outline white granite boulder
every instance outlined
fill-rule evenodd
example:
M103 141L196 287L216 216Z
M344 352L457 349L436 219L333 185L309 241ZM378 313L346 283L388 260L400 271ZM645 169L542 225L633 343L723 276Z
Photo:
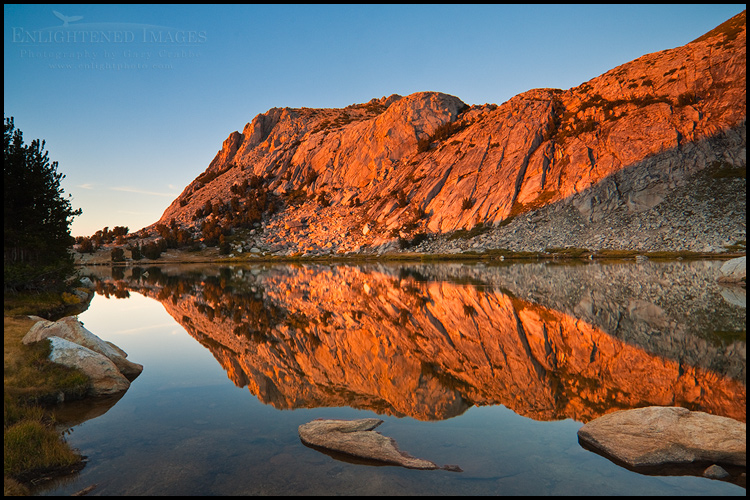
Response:
M117 346L101 339L86 329L75 316L69 316L53 322L37 317L32 317L36 322L22 340L25 345L46 339L50 340L52 349L49 358L52 362L79 369L91 379L92 385L91 394L97 396L115 394L128 389L131 381L142 372L143 366L126 359L127 354Z
M52 349L49 358L52 362L78 369L84 373L92 380L92 395L98 396L114 394L127 390L131 383L120 372L112 361L103 355L80 345L59 337L49 337Z
M54 336L62 338L98 353L111 360L117 367L120 373L130 380L135 378L143 371L143 366L126 359L127 354L112 344L101 339L85 328L75 316L69 316L54 322L41 319L35 323L21 341L25 344L36 342Z

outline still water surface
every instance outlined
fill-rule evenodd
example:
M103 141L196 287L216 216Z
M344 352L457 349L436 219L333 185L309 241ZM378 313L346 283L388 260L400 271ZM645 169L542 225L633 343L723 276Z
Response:
M99 280L98 293L80 319L89 330L122 348L145 369L121 398L66 406L59 416L70 423L67 440L89 459L79 475L47 487L38 494L70 494L96 483L95 495L339 495L663 495L745 495L745 488L732 483L691 476L648 476L627 470L579 446L576 431L586 422L615 409L657 405L677 405L746 421L745 291L719 287L715 281L721 262L666 263L582 265L518 264L495 267L465 264L332 266L328 265L236 267L203 266L138 269L112 273L103 267L86 270ZM384 419L378 431L395 439L403 451L437 464L458 464L464 472L426 471L345 462L302 445L296 428L316 418L354 419L368 417Z

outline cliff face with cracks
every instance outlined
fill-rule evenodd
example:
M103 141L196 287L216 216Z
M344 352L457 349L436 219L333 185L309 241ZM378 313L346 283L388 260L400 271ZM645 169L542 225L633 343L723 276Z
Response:
M164 213L160 221L198 229L208 218L231 226L244 211L259 210L263 215L252 219L266 232L248 236L248 244L273 252L349 252L392 242L397 235L407 238L417 233L439 234L480 224L493 225L498 232L515 217L550 206L572 206L583 224L593 224L617 213L632 214L652 210L699 171L708 170L743 179L730 187L735 204L744 204L746 151L746 21L744 12L686 46L646 55L571 89L535 89L519 95L500 105L468 106L458 98L435 92L423 92L403 97L396 95L341 109L275 108L256 117L241 132L232 133L205 172L189 185ZM717 236L728 241L745 235L744 219L737 214ZM278 201L257 207L259 195ZM216 206L211 215L202 209L208 202Z
M744 421L746 413L745 340L716 343L701 336L706 326L683 312L686 305L696 318L711 310L725 319L716 329L744 331L744 310L723 300L714 283L716 270L701 264L696 267L629 270L632 282L651 286L603 285L620 272L618 266L593 266L581 279L592 288L566 285L567 273L519 266L490 269L457 266L361 267L329 266L256 268L222 273L221 277L204 277L180 283L175 279L131 280L127 287L161 300L166 310L194 337L211 352L236 385L247 388L262 401L282 409L311 407L346 406L425 420L445 419L460 414L472 405L504 405L519 414L543 421L570 418L585 422L614 410L653 405L678 405ZM694 297L696 303L667 299L679 291ZM558 291L548 301L545 286ZM655 295L654 287L667 287Z

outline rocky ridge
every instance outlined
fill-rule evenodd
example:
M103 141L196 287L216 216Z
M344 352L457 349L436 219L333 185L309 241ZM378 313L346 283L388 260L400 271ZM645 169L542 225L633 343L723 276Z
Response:
M547 247L624 248L629 249L719 251L745 239L746 91L746 22L745 11L704 36L681 47L645 55L571 89L534 89L501 104L467 106L459 98L436 92L422 92L403 97L394 95L341 109L275 108L258 116L240 132L232 132L208 168L165 211L159 223L190 228L198 238L206 221L227 225L244 213L246 230L235 231L235 248L282 255L304 255L394 252L421 233L422 246L414 245L418 251L447 252L489 248L538 251ZM457 242L446 238L454 230L484 228L481 237Z

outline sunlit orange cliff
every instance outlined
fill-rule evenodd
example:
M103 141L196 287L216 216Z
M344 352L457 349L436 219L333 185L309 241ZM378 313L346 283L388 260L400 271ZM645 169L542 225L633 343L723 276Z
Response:
M246 229L234 237L235 251L257 250L277 254L342 254L398 250L397 243L409 242L422 251L498 248L541 251L548 247L623 248L712 251L745 238L746 92L746 16L744 12L684 46L647 54L570 89L533 89L500 104L468 105L456 97L437 92L421 92L405 96L393 95L340 109L275 108L257 116L240 131L232 132L209 166L167 208L158 223L188 229L197 240L208 241L218 228ZM485 230L468 242L414 240L419 233L435 238L456 230L478 228Z

